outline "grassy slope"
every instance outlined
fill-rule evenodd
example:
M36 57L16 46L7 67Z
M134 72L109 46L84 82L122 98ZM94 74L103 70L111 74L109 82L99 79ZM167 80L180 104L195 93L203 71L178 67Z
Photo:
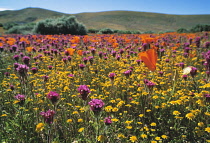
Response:
M153 13L140 12L124 11L111 11L111 12L89 13L85 13L77 14L76 17L77 17L79 21L86 23L86 26L92 28L96 27L99 28L110 27L108 28L127 30L136 30L145 31L150 30L154 31L171 30L175 29L176 30L181 27L186 28L191 28L191 27L196 25L197 24L210 24L210 15L172 15Z
M210 15L173 15L154 13L143 12L125 11L109 11L107 12L84 13L74 14L81 23L85 24L88 29L91 28L98 29L105 28L109 28L123 30L135 30L146 31L150 30L155 32L169 30L176 30L181 27L186 28L190 28L198 24L210 24ZM69 15L53 11L43 9L35 8L26 8L26 9L14 11L6 11L0 12L0 23L4 23L13 21L16 22L27 22L36 21L47 18L51 17L55 17L65 15Z

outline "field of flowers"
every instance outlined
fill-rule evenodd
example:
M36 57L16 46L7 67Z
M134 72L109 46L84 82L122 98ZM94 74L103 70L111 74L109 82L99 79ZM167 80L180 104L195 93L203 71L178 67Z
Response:
M203 33L186 34L168 33L164 34L96 35L77 36L69 35L6 35L0 36L0 100L0 141L5 143L16 142L24 143L33 142L52 142L56 143L63 142L71 143L82 142L87 143L100 142L119 143L132 142L155 143L171 143L186 142L193 143L197 142L201 143L210 142L210 36L208 32Z

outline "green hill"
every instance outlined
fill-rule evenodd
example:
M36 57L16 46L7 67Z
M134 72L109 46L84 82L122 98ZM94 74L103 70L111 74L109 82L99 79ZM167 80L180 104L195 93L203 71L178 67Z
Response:
M49 10L38 8L27 8L22 10L10 11L0 11L0 23L14 22L21 23L35 22L43 19L56 17L66 15L75 15L80 23L85 24L88 29L92 28L97 29L108 28L122 30L129 30L150 31L154 31L156 32L170 30L176 30L179 28L190 28L198 24L210 24L210 15L174 15L154 13L145 12L125 11L116 11L98 12L88 13L70 14L66 14Z

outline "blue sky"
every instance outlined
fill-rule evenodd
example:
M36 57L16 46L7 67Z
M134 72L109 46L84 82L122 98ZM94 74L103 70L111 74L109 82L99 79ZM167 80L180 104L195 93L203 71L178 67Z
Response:
M98 12L102 11L123 10L135 11L148 12L154 12L158 13L186 15L189 14L210 14L210 0L0 0L0 10L7 10L5 9L14 10L19 10L28 7L38 7L55 11L71 14L86 12Z

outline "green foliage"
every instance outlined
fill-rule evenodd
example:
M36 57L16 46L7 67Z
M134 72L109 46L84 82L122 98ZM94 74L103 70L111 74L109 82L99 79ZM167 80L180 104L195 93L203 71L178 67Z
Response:
M190 32L194 32L193 33L197 32L210 31L210 25L203 25L199 24L195 26L190 29Z
M146 34L153 34L155 32L153 31L146 31L142 33Z
M0 23L0 27L3 27L3 25L4 24Z
M177 33L188 33L189 31L187 29L183 28L179 28L177 31Z
M86 27L82 24L78 22L74 16L65 16L55 19L48 19L38 22L35 26L33 31L36 33L41 34L64 34L81 35L86 35L87 33Z
M173 30L163 30L165 31L160 31L159 34L167 33L176 32Z
M7 30L13 27L13 26L17 26L18 24L13 22L10 22L3 24L3 28L6 30Z
M100 31L97 29L88 29L88 33L98 33Z
M28 23L30 24L20 25L14 26L7 31L6 34L32 34L32 31L35 25L35 23Z
M105 29L101 29L98 33L103 34L113 34L114 32L115 31L109 28L103 28Z

